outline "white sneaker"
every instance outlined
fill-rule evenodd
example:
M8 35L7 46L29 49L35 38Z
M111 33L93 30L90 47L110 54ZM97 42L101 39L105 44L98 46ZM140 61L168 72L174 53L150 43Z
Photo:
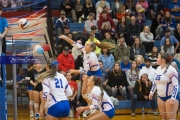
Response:
M83 113L83 118L86 118L87 116L87 114Z
M34 117L34 114L32 110L30 113L30 118Z
M69 117L72 118L74 117L74 113L72 109L70 109Z
M98 110L93 109L95 110L90 110L90 114L92 114L96 112Z

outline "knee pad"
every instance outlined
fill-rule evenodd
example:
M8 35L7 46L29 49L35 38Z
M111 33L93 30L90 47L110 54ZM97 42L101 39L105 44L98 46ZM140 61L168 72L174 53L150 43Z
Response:
M30 100L29 103L29 105L33 105L34 103L35 102Z
M34 103L34 108L39 108L39 103Z
M48 108L48 104L46 103L45 102L44 108Z

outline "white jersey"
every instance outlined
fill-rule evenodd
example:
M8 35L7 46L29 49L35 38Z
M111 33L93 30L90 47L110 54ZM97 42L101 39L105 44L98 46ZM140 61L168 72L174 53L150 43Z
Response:
M84 46L81 45L75 42L74 43L73 47L74 46L75 46L80 49L82 49L80 50L84 53L83 62L83 67L85 68L81 69L80 68L80 73L87 73L89 69L91 71L96 71L100 69L98 60L97 56L95 52L91 52L87 54L85 50L84 51Z
M169 64L168 70L166 67L162 69L161 70L161 66L158 67L156 72L155 79L153 83L153 87L152 85L151 92L149 93L154 93L156 90L157 88L158 96L162 97L171 96L171 99L176 100L176 99L178 92L178 74L175 68L170 65Z
M103 99L100 98L102 98L101 95L101 91L99 86L94 86L90 94L91 94L92 100L92 105L90 105L90 109L95 109L99 108L100 111L108 111L112 109L113 108L114 108L113 104L110 98L104 90L103 93L104 91Z
M52 79L53 78L49 78L45 79L42 83L43 89L43 98L48 100L47 101L49 107L53 105L57 102L63 101L64 100L68 100L67 97L67 96L71 96L72 95L72 91L69 85L67 80L64 76L64 75L57 72L54 78Z

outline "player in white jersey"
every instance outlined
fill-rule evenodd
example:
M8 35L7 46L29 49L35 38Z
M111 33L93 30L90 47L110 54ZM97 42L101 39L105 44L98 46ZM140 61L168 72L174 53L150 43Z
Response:
M160 113L162 117L162 120L174 120L176 119L176 115L179 104L178 85L178 74L176 70L170 64L171 60L171 56L169 54L165 53L161 53L158 57L157 61L158 65L160 65L157 69L155 79L152 87L151 90L149 97L149 99L152 99L153 95L157 89L158 97L158 106Z
M93 114L92 114L85 119L98 120L109 120L113 118L115 113L114 107L112 102L110 98L107 94L103 89L102 85L102 81L101 78L93 75L94 76L91 76L88 80L87 85L90 89L91 93L90 94L92 100L92 104L88 106L84 107L79 107L76 109L79 114L84 111L87 110L91 110L98 109L101 111L98 111Z
M46 72L42 73L38 79L38 80L42 82L43 88L43 94L40 109L40 116L43 116L43 109L46 103L48 106L48 110L46 118L48 120L67 120L69 115L70 108L69 103L67 97L72 95L72 91L69 85L67 80L63 74L58 73L57 69L58 63L52 59L51 59L48 61L47 68L49 68Z

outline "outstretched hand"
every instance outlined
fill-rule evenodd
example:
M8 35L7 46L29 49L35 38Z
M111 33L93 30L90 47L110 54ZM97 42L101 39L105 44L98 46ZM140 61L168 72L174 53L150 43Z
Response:
M58 38L63 39L68 37L64 35L60 35Z

